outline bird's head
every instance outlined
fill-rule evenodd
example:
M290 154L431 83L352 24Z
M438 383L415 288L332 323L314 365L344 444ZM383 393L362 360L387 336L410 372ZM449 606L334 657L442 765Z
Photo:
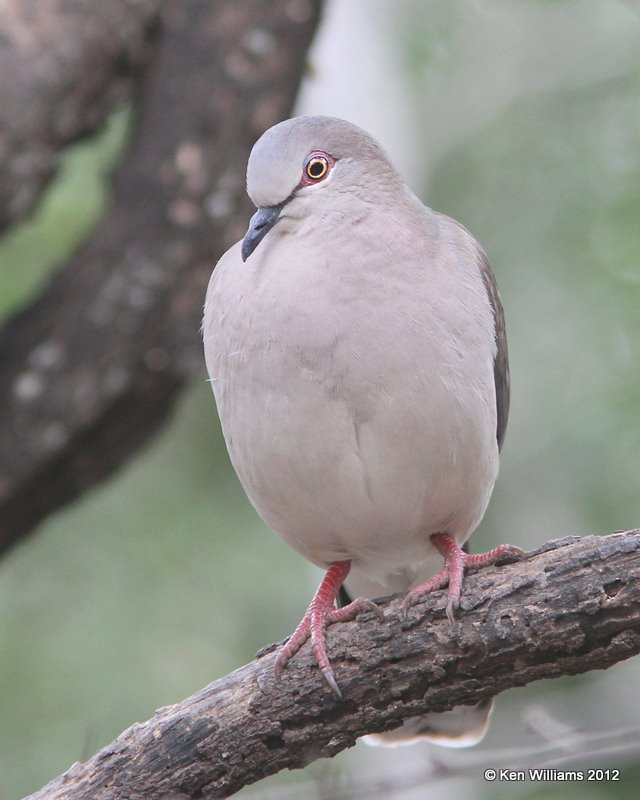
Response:
M251 220L242 245L242 259L246 260L276 223L283 219L305 219L315 213L322 213L345 202L352 202L355 196L366 199L375 197L380 190L388 190L403 183L386 154L374 138L357 126L338 118L322 116L303 116L284 121L267 130L255 144L250 155L247 171L247 192L258 209Z

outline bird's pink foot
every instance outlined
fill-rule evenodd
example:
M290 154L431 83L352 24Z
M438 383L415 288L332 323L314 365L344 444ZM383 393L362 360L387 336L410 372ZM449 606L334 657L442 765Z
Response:
M468 554L447 534L434 534L430 537L432 542L444 558L444 566L436 575L415 587L408 592L403 603L403 609L405 613L412 606L417 603L428 593L443 588L448 584L448 597L446 607L446 614L450 621L454 622L454 613L459 606L462 584L465 571L477 569L492 565L504 558L512 556L523 557L527 554L519 547L507 544L500 545L484 553L476 554Z
M338 592L350 569L351 561L341 561L332 563L314 596L303 618L292 635L280 649L276 658L274 668L276 679L279 679L281 671L309 637L315 658L325 680L331 689L341 698L341 694L326 651L326 628L333 623L353 619L361 610L373 610L378 616L382 616L382 612L372 600L358 598L342 608L336 608L334 604Z

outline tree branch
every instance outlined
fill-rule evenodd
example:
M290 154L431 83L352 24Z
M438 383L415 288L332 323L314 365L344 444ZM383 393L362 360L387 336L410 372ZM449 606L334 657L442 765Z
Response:
M89 240L54 277L37 301L6 323L0 334L0 553L47 515L109 474L154 433L167 416L183 382L204 369L199 329L206 284L217 257L244 233L250 209L244 190L246 160L251 146L264 129L290 113L303 70L304 59L318 21L322 0L226 0L166 0L154 59L141 89L136 132L128 154L116 173L112 208Z
M148 40L162 0L112 0L108 3L97 3L93 0L4 0L0 6L0 187L0 229L22 217L31 209L40 191L55 170L60 150L75 139L98 129L115 103L131 96L135 76L150 54Z
M298 768L352 746L362 734L392 729L411 716L474 702L535 680L606 668L640 652L640 529L603 537L567 538L548 543L521 562L467 576L457 622L451 626L444 613L443 592L437 592L411 611L406 621L399 618L400 599L384 601L385 622L368 611L353 622L335 624L329 632L330 653L344 697L338 700L322 681L307 644L288 665L279 686L273 678L274 647L264 649L256 659L179 704L158 710L148 722L134 725L85 764L76 764L29 800L146 800L163 796L178 800L227 797L246 785L286 768Z

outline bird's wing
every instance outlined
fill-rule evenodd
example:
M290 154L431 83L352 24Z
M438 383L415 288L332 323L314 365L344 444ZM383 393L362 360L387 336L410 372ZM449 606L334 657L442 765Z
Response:
M478 246L478 263L482 277L493 312L495 328L495 336L497 348L494 363L494 376L497 410L497 436L498 448L501 449L505 435L509 411L510 395L510 378L504 313L495 278L484 251Z

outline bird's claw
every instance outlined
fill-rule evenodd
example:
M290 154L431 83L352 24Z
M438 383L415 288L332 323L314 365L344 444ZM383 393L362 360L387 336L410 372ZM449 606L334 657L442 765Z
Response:
M325 680L325 681L332 691L336 694L338 698L342 698L342 693L338 685L332 668L330 667L326 670L322 670L322 674Z
M455 613L459 607L460 603L458 598L449 596L445 607L445 612L448 619L451 624L454 624L455 620Z
M436 575L410 590L404 598L401 608L401 619L405 619L409 608L420 601L428 594L436 590L444 588L448 583L448 592L445 613L450 623L455 623L455 613L459 607L463 579L465 571L482 568L493 565L504 558L513 557L521 558L526 557L526 552L517 546L506 544L500 545L484 553L476 554L467 554L448 534L433 534L430 539L444 558L444 566Z
M339 687L326 650L326 630L328 626L334 623L353 619L361 611L366 610L374 612L380 619L384 619L384 613L376 603L370 599L358 598L342 608L336 608L316 595L309 607L303 619L287 642L282 645L276 657L274 664L274 673L276 681L280 680L282 669L310 637L313 651L316 661L325 681L331 690L341 699L342 693Z

